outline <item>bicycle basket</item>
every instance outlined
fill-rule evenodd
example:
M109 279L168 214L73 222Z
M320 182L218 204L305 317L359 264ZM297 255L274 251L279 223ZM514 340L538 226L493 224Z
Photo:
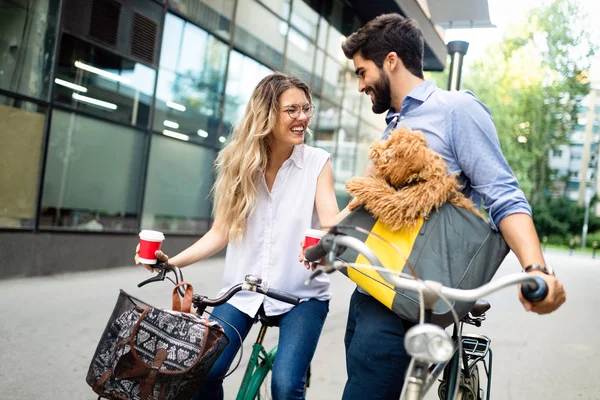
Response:
M229 341L220 325L215 322L190 313L192 288L188 283L189 299L184 298L183 306L176 304L175 298L179 301L179 296L174 293L174 311L155 308L129 295L122 290L97 347L87 374L86 381L101 398L136 400L189 400Z

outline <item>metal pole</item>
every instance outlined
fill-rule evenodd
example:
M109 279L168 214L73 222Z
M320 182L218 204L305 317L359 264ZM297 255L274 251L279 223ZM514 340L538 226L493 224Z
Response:
M463 41L452 41L447 44L448 53L451 55L451 60L449 76L448 83L448 90L459 90L461 82L462 68L463 58L466 54L470 43Z
M589 211L590 207L590 201L587 197L585 200L585 207L584 222L582 230L582 237L581 248L585 250L586 244L586 238L588 230Z

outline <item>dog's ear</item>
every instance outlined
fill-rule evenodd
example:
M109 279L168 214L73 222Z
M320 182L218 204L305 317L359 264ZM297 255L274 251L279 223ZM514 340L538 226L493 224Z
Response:
M376 165L387 162L387 160L383 159L385 151L389 144L385 141L379 141L372 145L370 151L369 158L375 166Z

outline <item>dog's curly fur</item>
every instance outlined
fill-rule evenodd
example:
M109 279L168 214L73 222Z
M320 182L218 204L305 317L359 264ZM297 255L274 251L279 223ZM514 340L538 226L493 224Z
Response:
M459 186L455 176L448 173L446 164L440 156L428 148L424 135L419 131L414 131L404 128L393 130L388 140L375 143L371 148L369 156L373 164L373 176L351 179L346 185L348 192L355 197L349 205L352 211L362 205L378 219L394 231L407 227L415 227L421 217L427 218L432 210L436 210L447 202L471 211L480 216L472 201L464 196L459 190Z

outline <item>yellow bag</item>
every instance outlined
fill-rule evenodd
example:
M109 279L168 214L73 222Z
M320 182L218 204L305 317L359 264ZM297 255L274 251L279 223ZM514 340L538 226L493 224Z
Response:
M407 264L412 265L419 279L436 281L453 288L470 289L480 286L490 281L507 254L509 249L500 233L492 229L482 218L463 208L446 203L437 211L432 212L427 219L421 218L416 227L393 231L376 219L362 206L350 213L337 227L339 231L364 241L375 253L385 268L413 275ZM376 270L348 267L341 271L364 290L402 318L416 322L419 316L418 293L394 289ZM447 326L454 322L448 305L440 299L433 310L433 322L441 326ZM349 263L369 264L365 257L347 249L339 258ZM460 318L466 315L474 303L456 302L450 301ZM364 229L376 235L368 235L351 228L356 226ZM380 236L397 247L401 254L388 244L375 236Z

